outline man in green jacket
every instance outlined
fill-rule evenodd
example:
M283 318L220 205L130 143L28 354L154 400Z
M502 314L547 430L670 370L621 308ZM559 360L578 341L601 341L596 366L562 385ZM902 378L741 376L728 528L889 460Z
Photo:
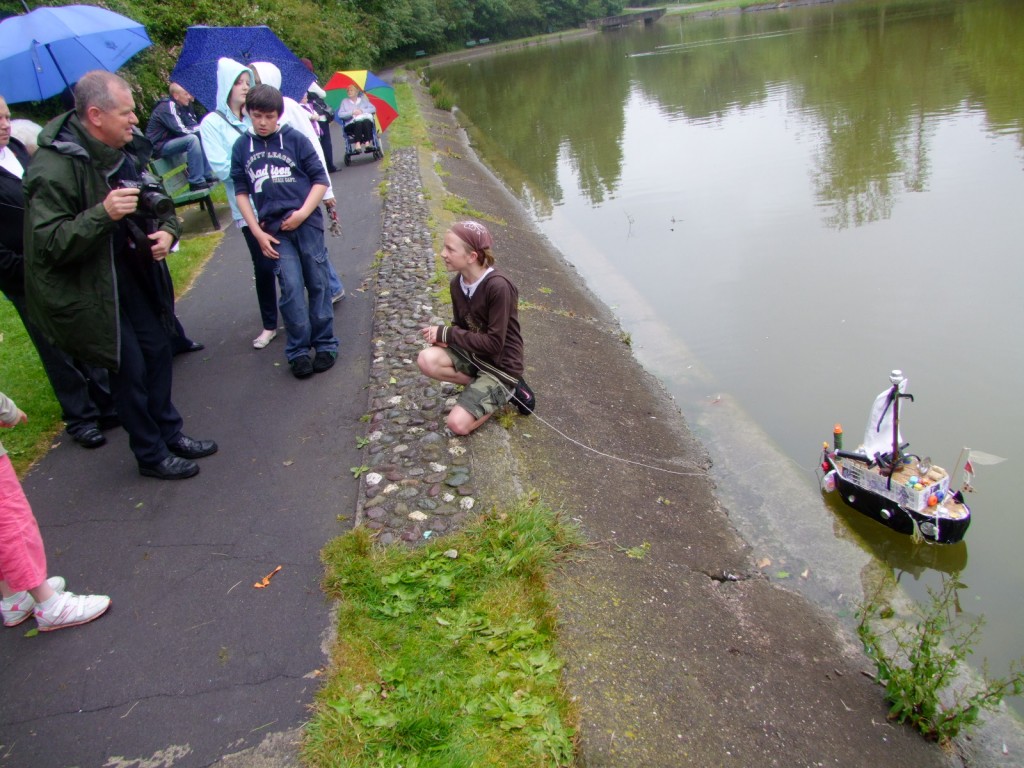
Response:
M76 109L52 120L40 134L38 151L24 181L27 202L25 237L26 296L30 316L53 343L78 359L110 369L112 395L142 475L164 479L192 478L200 470L194 460L217 452L215 442L194 440L181 432L183 420L171 401L171 355L170 332L174 313L163 271L158 268L181 232L173 207L161 216L140 200L138 183L151 149L147 139L138 131L133 97L127 82L112 73L98 70L85 74L75 87Z

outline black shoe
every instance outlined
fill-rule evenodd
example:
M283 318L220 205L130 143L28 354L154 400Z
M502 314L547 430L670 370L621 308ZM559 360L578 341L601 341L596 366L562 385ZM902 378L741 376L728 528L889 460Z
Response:
M205 457L213 454L217 452L218 448L217 444L211 440L196 440L181 433L177 439L169 443L167 447L174 455L186 459L196 459Z
M98 428L102 431L114 429L121 426L121 422L119 416L115 413L101 416L97 419Z
M195 183L189 182L189 191L208 191L210 186L206 181Z
M336 353L327 351L320 351L316 353L312 366L313 372L318 373L326 371L333 367L336 361Z
M314 372L314 367L312 362L308 355L303 355L289 361L292 373L297 378L302 379L311 376Z
M188 340L172 342L172 355L177 356L185 353L201 351L201 350L205 349L205 345L199 342Z
M149 465L139 464L139 473L143 476L167 480L185 479L195 476L200 470L198 464L191 460L172 455L155 465Z
M529 415L534 412L536 404L536 399L534 394L523 378L520 378L513 389L513 403L522 415Z
M205 180L208 187L212 188L220 182L218 178L214 177L207 177Z
M107 440L97 427L89 427L72 435L72 439L84 448L92 449L100 447L106 444Z

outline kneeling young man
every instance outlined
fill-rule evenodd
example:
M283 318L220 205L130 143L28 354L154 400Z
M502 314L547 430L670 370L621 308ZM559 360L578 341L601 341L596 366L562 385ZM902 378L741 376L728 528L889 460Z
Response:
M535 400L522 378L524 369L523 344L518 318L518 290L508 277L494 267L491 235L484 225L474 221L455 223L445 234L442 257L448 270L456 273L450 284L454 324L428 327L421 330L422 337L432 345L419 353L417 363L423 374L437 380L463 385L464 389L447 418L447 426L454 434L467 435L479 427L496 411L508 403L511 397L522 414L532 412Z

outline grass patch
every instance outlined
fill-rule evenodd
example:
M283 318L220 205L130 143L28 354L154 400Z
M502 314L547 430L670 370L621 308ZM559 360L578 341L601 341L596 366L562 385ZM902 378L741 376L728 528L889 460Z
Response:
M28 416L28 422L10 430L5 430L0 437L10 456L13 465L20 477L36 461L46 453L63 429L62 414L34 347L25 330L20 318L10 302L2 299L0 306L0 390L9 396ZM188 290L222 238L224 233L217 232L180 240L179 251L168 257L168 264L179 298Z
M395 82L394 88L400 117L390 126L387 134L390 147L395 149L409 147L423 147L429 149L431 145L425 122L415 102L415 98L411 84L407 82ZM410 74L404 70L397 70L394 80L398 81L401 74Z
M203 267L223 238L223 232L213 232L208 234L196 236L179 241L179 250L168 257L167 262L175 288L176 298L180 298L189 290L201 271Z
M18 474L23 474L39 456L44 454L63 427L61 410L43 370L40 360L19 316L12 303L0 297L0 366L0 390L14 401L28 416L27 422L9 430L3 430L0 437Z
M453 768L476 766L565 766L573 764L576 714L560 683L561 663L554 654L555 615L546 588L547 577L556 564L580 543L578 531L535 499L524 499L511 510L482 517L463 532L414 550L374 547L369 531L360 528L329 543L322 554L327 565L326 592L340 601L337 642L328 684L318 693L314 717L307 727L302 755L309 766Z
M446 111L451 111L454 105L454 99L447 90L446 84L441 78L432 78L429 83L428 91L436 108Z
M455 214L456 218L466 217L483 220L490 221L503 226L508 223L502 219L485 213L471 207L466 199L450 193L446 195L443 205L444 209Z

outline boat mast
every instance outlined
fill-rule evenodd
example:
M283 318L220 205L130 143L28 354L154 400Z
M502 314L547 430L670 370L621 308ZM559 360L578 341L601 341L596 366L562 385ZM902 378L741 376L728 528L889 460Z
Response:
M902 464L900 457L899 432L899 403L900 393L899 388L906 380L903 376L903 372L898 369L889 374L889 380L893 385L892 395L893 401L893 447L892 460L889 466L889 477L891 480L896 471L897 464Z

